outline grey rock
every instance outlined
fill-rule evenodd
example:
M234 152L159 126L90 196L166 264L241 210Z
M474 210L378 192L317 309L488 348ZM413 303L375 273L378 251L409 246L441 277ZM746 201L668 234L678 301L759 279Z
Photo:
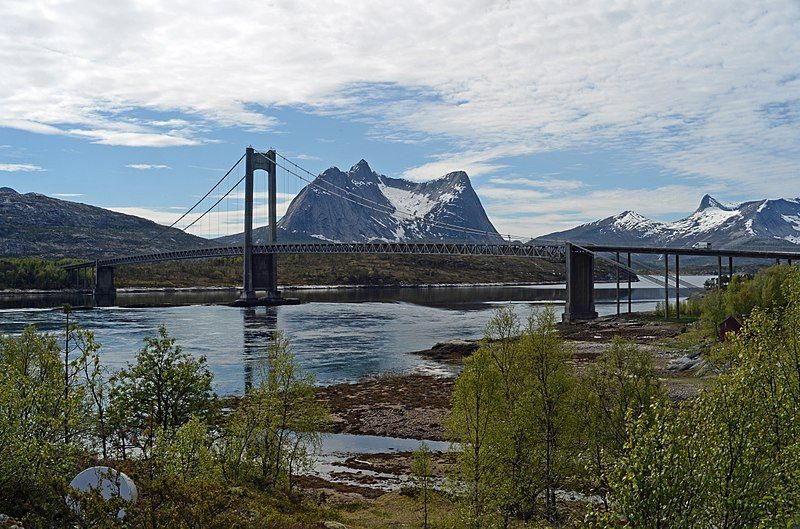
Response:
M542 236L536 240L569 240L574 242L599 243L614 245L648 245L670 247L689 247L698 242L710 242L713 248L740 249L781 249L791 251L800 251L800 198L750 201L737 204L725 204L705 194L696 211L686 218L670 223L654 221L632 211L628 211L564 231Z
M0 188L0 256L6 257L25 256L36 256L50 259L67 257L84 258L88 259L137 253L201 247L214 244L206 239L187 234L177 229L171 229L154 241L155 236L161 234L165 227L145 219L75 202L58 199L35 193L20 194L9 188Z
M362 160L345 172L334 167L326 170L300 192L290 205L285 216L278 221L278 240L289 241L323 240L347 242L390 241L437 241L442 240L497 241L503 240L490 221L466 174L462 171L449 173L437 179L420 183L384 176L372 170L366 161ZM254 229L254 238L257 243L266 242L266 228ZM242 234L221 238L224 243L237 244L241 242Z

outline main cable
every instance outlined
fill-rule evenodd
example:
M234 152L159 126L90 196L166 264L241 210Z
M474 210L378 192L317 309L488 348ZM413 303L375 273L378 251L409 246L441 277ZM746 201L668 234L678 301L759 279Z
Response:
M212 193L234 170L241 162L245 158L246 154L243 154L237 161L213 187L199 200L179 218L170 225L165 227L163 230L147 242L147 244L161 236L176 225L190 213ZM184 231L193 225L194 223L180 230ZM197 220L202 217L201 215Z

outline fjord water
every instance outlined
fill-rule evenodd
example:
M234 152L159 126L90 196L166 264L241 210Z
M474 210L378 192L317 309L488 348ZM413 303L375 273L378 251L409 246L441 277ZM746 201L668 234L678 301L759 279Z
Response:
M563 309L563 285L497 286L296 290L290 294L304 300L303 304L274 307L238 308L221 304L236 297L234 291L118 294L119 307L76 310L71 317L79 326L94 331L102 347L102 361L112 371L133 360L145 337L153 335L163 323L185 351L206 356L215 378L215 390L221 394L240 393L259 371L266 357L268 345L275 330L283 331L290 340L300 366L306 373L312 373L320 384L328 384L388 373L423 373L444 375L453 373L455 368L427 360L410 352L426 349L441 341L480 337L493 309L508 302L522 315L551 306L559 318ZM3 299L6 308L0 308L0 333L19 334L28 325L35 325L39 331L63 333L64 315L58 308L65 301L79 306L83 300L44 296L22 299L17 296ZM652 310L661 290L643 280L634 291L634 311ZM597 310L602 315L616 313L614 285L599 285ZM702 285L703 278L688 278L694 285ZM185 304L178 306L146 306L160 303Z

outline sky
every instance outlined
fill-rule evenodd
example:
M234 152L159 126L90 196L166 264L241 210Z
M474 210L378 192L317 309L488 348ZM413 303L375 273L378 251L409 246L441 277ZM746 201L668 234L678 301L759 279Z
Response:
M533 237L632 209L656 220L675 220L693 211L706 192L725 202L800 196L800 1L737 1L410 0L398 1L168 1L0 0L0 186L78 201L171 223L225 173L249 144L261 149L274 148L315 174L333 165L345 170L363 158L380 174L422 181L465 170L499 232ZM301 181L279 174L279 214L300 188Z

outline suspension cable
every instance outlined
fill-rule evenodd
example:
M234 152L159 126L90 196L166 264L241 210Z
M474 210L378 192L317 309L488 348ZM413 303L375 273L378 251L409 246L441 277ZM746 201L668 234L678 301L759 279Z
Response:
M148 241L147 244L158 238L176 225L188 215L216 189L234 170L241 162L245 157L244 153L237 161L211 189L179 218L170 225L163 228L164 229ZM192 224L181 230L184 231Z
M238 180L236 184L232 187L211 206L203 213L191 223L184 228L183 227L183 231L187 230L200 220L222 201L225 198L238 187L239 184L245 179L247 175L244 175Z

